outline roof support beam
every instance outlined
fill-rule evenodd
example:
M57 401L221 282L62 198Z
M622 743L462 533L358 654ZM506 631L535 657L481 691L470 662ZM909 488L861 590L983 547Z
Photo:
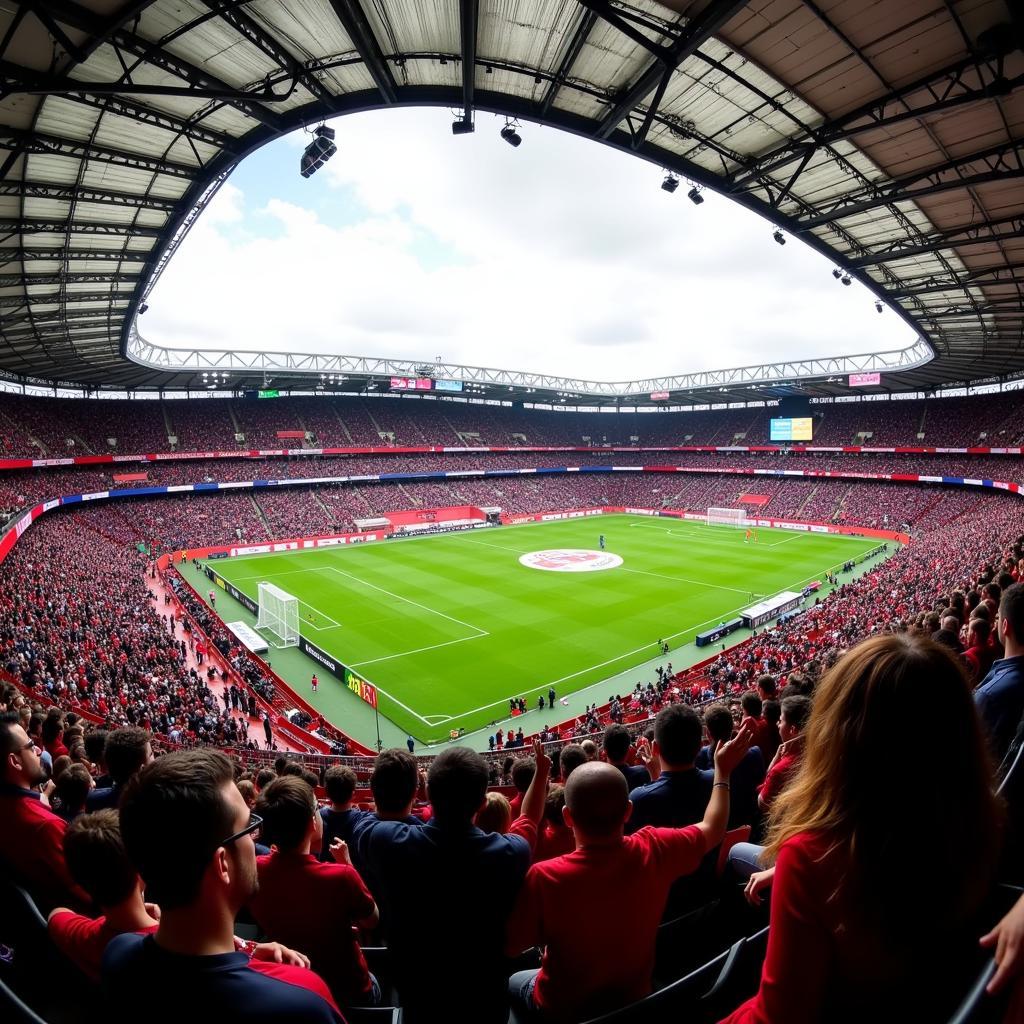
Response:
M331 6L362 58L381 95L387 104L394 104L397 100L397 87L393 76L370 24L358 0L330 0Z
M49 293L33 293L28 297L34 308L58 305L68 302L76 306L87 303L95 303L128 302L131 296L131 291L120 292L109 290L98 292L84 292L66 293L60 290ZM17 309L26 306L26 299L23 293L18 295L0 296L0 309Z
M35 132L24 131L0 126L0 150L11 150L23 153L49 154L100 161L156 174L166 174L193 180L202 168L160 158L143 156L135 153L110 148L92 143L59 138Z
M270 35L249 15L229 0L202 0L203 4L254 46L273 59L296 80L300 82L313 97L327 105L331 104L333 97L329 90L289 52Z
M152 253L129 250L98 250L59 248L37 248L36 247L0 247L0 266L16 262L84 260L123 262L147 262L151 257Z
M78 234L108 236L112 237L119 236L125 239L129 237L160 238L161 234L160 229L133 224L120 225L111 223L60 220L0 218L0 238L6 234L30 235L35 234L58 234L65 237L68 233Z
M96 189L83 186L25 181L0 181L0 196L10 196L30 198L52 199L70 202L81 202L152 209L173 213L178 205L176 200L148 195L137 195L109 190Z
M600 124L595 134L598 139L606 140L642 100L665 79L658 93L663 93L665 85L677 68L704 42L727 23L734 15L746 5L747 0L712 0L703 12L686 23L675 42L668 47L664 57L657 57L615 103ZM604 0L580 0L588 7L603 17L610 11L610 5ZM652 118L657 106L653 104L648 116Z
M250 94L233 88L226 83L168 52L159 42L150 42L120 27L112 28L113 22L69 0L35 0L38 5L61 23L75 28L139 58L138 64L150 64L183 80L191 88L184 93L202 97L205 93L217 93L219 98L237 107L250 117L279 133L284 128L280 116L264 107L260 101L279 101L288 97L254 93ZM111 83L117 93L128 94L148 91L143 87L137 87L130 81L130 68L121 83ZM73 79L65 79L72 90L75 84ZM85 91L96 92L96 87ZM116 17L118 24L123 19Z
M805 231L898 202L912 202L918 199L953 189L962 189L970 186L1024 177L1023 142L1011 141L983 152L955 158L935 167L913 173L880 186L873 185L820 205L818 213L810 217L794 219L793 223L797 229Z
M1009 95L1024 84L1024 75L1007 80L996 66L981 63L972 55L929 75L894 90L794 138L752 163L737 169L730 177L730 191L734 191L802 157L808 158L817 150L868 132L887 128L906 121L948 112L962 106L999 96Z
M474 115L474 91L475 85L479 0L460 0L460 18L462 73L463 124L469 126L467 130L472 130Z
M597 19L597 13L591 9L581 10L581 16L574 33L564 53L553 80L548 89L541 103L541 115L546 116L552 105L561 87L567 79L578 56L588 37L591 30Z
M80 283L113 283L122 282L137 283L139 278L137 273L122 272L112 273L86 273L71 272L67 273L42 273L38 274L24 273L13 275L0 275L0 288L22 286L29 288L39 285L58 285ZM64 299L71 301L70 292Z
M1024 214L1022 216L979 222L926 234L919 244L904 246L901 240L876 248L873 252L845 261L849 269L859 269L929 254L944 248L962 249L977 245L988 245L1003 241L1024 238Z

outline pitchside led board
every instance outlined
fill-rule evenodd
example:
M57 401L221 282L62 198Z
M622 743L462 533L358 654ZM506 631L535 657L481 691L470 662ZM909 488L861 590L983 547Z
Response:
M800 417L798 418L771 418L770 423L770 441L812 441L813 421L811 417Z

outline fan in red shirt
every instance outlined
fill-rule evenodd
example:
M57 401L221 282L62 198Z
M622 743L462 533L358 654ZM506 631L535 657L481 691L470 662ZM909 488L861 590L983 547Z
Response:
M518 759L514 762L511 774L512 782L518 792L510 799L511 816L514 821L521 813L523 800L535 773L536 765L533 758L527 757Z
M53 943L92 980L98 982L102 957L108 943L117 935L127 932L148 933L157 930L158 919L144 903L142 882L127 856L121 837L117 811L108 809L77 817L69 826L64 837L64 850L69 872L76 883L82 887L103 914L94 920L64 907L55 908L49 915L48 930Z
M571 828L566 824L563 813L565 805L564 786L556 785L550 788L546 798L544 814L538 834L538 838L534 858L535 862L552 859L572 852L576 846L575 837Z
M30 887L36 899L48 909L58 903L70 904L83 909L89 906L89 896L71 879L65 860L63 846L66 822L51 810L36 787L46 779L39 750L20 724L18 712L4 712L0 717L0 813L0 857L15 874L16 880Z
M631 809L626 779L615 766L595 761L575 769L566 785L564 819L575 833L576 851L532 866L527 874L507 929L507 952L512 956L535 944L545 947L541 969L515 974L509 983L511 997L528 1012L541 1011L547 1021L572 1022L587 1019L645 996L650 992L657 930L672 882L697 869L706 851L719 843L725 832L729 810L728 776L750 746L752 727L743 725L735 739L718 747L714 789L702 822L680 829L646 827L627 837L623 831ZM608 931L607 904L599 895L615 893L616 931L629 939L625 942L612 941Z
M999 816L985 743L960 664L950 651L926 638L901 634L874 637L848 652L819 683L800 772L773 807L766 858L775 863L770 929L759 993L729 1016L727 1024L851 1024L866 1021L946 1020L962 995L965 965L972 964L977 941L974 920L991 887L999 854ZM943 785L934 784L934 737L943 736ZM922 856L921 824L924 820L956 824L929 830L927 855Z
M259 888L249 902L250 910L264 932L273 939L300 949L309 956L311 965L327 982L336 1000L343 1005L372 1005L379 1001L379 990L369 972L353 927L374 928L379 920L376 904L349 860L347 844L336 838L329 848L335 863L322 863L310 851L322 849L323 824L314 793L305 780L295 775L276 778L259 795L253 811L263 819L263 842L273 845L271 854L257 858Z
M795 774L803 757L804 741L801 735L810 716L811 700L803 696L791 696L783 699L780 723L780 732L783 742L779 747L768 768L765 779L759 790L758 805L761 810L767 812Z

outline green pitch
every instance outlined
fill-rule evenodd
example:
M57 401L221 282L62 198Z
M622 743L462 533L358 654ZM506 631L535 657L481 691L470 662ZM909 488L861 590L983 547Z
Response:
M477 729L507 716L509 696L524 695L531 710L552 685L562 697L655 657L658 638L678 646L758 600L816 579L879 544L867 539L762 529L758 543L744 543L744 530L622 514L482 530L349 547L231 559L215 563L216 570L255 600L259 581L271 582L300 599L302 634L378 687L380 712L423 743L446 739L453 728ZM551 549L596 549L603 532L609 554L622 558L621 566L600 571L545 571L520 564L520 555ZM343 724L348 701L359 700L309 658L321 681L317 704L328 718ZM551 723L572 713L556 704Z

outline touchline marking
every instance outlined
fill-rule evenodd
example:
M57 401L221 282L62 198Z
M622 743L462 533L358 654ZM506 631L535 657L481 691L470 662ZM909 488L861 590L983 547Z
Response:
M486 636L490 635L489 631L485 630L430 607L371 583L342 570L332 567L324 567L321 571L331 571L351 579L360 584L376 590L396 599L410 604L422 610L445 618L466 628L475 630L478 636Z
M667 575L648 571L624 568L622 571L631 573L640 574L677 582L681 582L693 585L697 585L715 589L750 595L750 591L687 578Z
M419 648L352 664L350 668L358 668L412 655L457 644L480 639L489 633L481 633L474 636L461 638Z
M487 546L496 549L514 553L517 554L523 554L524 552L519 549L477 540L467 540L466 543L477 544L483 546Z

